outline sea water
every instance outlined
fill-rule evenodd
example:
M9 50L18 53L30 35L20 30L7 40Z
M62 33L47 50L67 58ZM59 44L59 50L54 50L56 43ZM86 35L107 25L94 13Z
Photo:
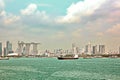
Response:
M73 60L59 60L56 58L10 58L10 60L0 60L0 80L120 80L120 58L101 58L85 59L79 58L81 59Z

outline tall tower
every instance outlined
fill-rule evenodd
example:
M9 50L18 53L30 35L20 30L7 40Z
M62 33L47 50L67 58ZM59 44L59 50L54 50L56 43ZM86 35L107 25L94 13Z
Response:
M91 54L92 50L91 47L91 43L89 42L87 46L86 44L86 52L87 54Z
M24 43L25 42L21 41L22 42L18 41L18 53L19 55L23 54L23 49Z
M4 48L4 55L2 56L7 56L7 50L5 46Z
M2 43L0 41L0 56L2 56Z
M37 43L32 42L31 44L33 44L33 55L37 55L38 53L37 47L38 45L39 44L41 43Z
M72 46L72 50L73 54L77 54L77 49L75 43L73 43Z
M105 53L105 45L99 45L99 53L101 54Z
M97 45L96 45L94 46L93 47L93 54L97 54Z
M12 49L12 42L11 44L8 40L6 43L6 47L7 53L8 54L12 52L13 52Z
M30 51L30 47L31 43L25 43L26 47L25 49L25 53L28 57Z

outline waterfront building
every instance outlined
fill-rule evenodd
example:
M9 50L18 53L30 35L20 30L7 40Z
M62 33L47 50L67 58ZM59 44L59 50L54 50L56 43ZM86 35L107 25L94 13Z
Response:
M97 45L96 45L94 46L93 47L93 54L97 54Z
M26 48L25 49L25 53L28 57L30 50L30 45L32 44L28 43L25 43Z
M88 43L88 46L87 44L85 50L86 48L86 52L87 54L91 54L92 51L91 47L91 43Z
M23 53L24 49L25 49L23 45L25 44L23 43L25 42L21 41L22 42L18 41L18 53L19 55L23 55Z
M38 53L37 47L38 45L39 44L41 43L34 43L35 42L29 43L24 43L23 41L19 42L21 41L18 41L18 51L19 55L27 55L25 56L33 55L37 55ZM32 53L30 55L30 49L32 51ZM32 46L33 47L31 47L31 46ZM32 50L31 49L32 48Z
M33 54L36 55L38 54L38 52L37 48L38 44L41 44L39 43L30 43L33 44Z
M99 53L101 54L105 53L105 45L99 45Z
M82 54L84 54L86 52L85 49L86 48L82 48L80 52Z
M13 53L12 46L12 42L11 44L8 40L6 43L6 48L7 54L6 55L10 53Z
M78 54L79 50L78 46L77 48L74 42L72 45L72 50L73 54Z
M59 49L54 49L54 53L57 54L59 53Z
M65 53L68 54L69 52L69 50L65 50Z
M79 47L76 47L76 53L79 54L80 52L80 51Z
M7 50L5 46L4 48L4 55L2 56L7 56Z
M22 53L18 55L24 55L25 56L26 55L25 51L26 53L26 48L25 45L22 49Z
M2 43L0 41L0 56L2 56Z

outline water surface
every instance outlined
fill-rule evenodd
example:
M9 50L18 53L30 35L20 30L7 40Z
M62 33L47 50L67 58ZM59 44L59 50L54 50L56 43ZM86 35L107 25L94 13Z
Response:
M83 59L81 58L77 60L58 60L55 58L12 58L9 60L0 60L0 80L120 80L120 59L116 58L117 59L109 58L105 58Z

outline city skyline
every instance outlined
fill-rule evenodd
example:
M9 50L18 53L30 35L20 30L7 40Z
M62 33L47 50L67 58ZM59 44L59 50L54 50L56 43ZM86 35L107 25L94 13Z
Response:
M52 50L56 48L61 48L66 49L71 48L71 44L73 43L77 43L80 47L84 47L89 41L94 45L98 44L102 44L107 45L107 50L117 50L120 45L120 14L120 0L94 0L93 2L90 0L67 0L63 1L63 0L58 1L52 0L19 0L21 1L15 0L0 0L0 41L4 44L2 44L4 48L4 46L7 40L8 40L13 43L13 49L17 48L17 41L34 42L40 42L41 44L38 49L48 49Z
M67 49L62 48L62 47L51 49L46 49L48 48L42 49L44 48L39 48L40 45L42 47L41 43L33 42L29 42L19 41L15 44L17 45L14 49L13 45L14 46L10 41L6 41L6 43L4 43L0 42L0 49L1 55L8 55L10 53L15 53L23 55L31 55L36 54L34 55L39 54L43 53L42 54L46 52L53 53L57 51L58 52L62 50L63 50L64 53L69 53L67 52L71 53L72 50L72 53L76 53L83 54L81 53L90 54L119 54L120 52L120 46L115 49L117 50L110 50L108 51L106 47L107 47L107 45L101 44L93 44L89 42L88 44L84 44L84 47L82 47L79 45L75 43L72 43L70 47L67 47Z

